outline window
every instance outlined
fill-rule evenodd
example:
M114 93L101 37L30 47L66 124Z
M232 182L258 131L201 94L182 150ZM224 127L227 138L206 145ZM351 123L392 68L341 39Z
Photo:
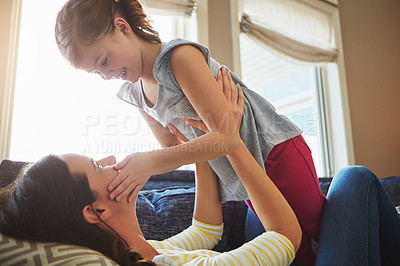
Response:
M151 150L160 147L157 141L153 136L146 123L134 107L118 99L115 95L122 82L117 80L105 81L78 70L71 68L59 52L54 39L54 24L57 13L66 1L41 0L39 5L37 1L23 1L15 95L10 152L10 158L14 160L34 161L49 153L59 154L69 152L76 152L99 158L106 155L115 154L118 160L133 152ZM191 19L175 17L153 16L154 26L159 31L163 42L175 37L182 37L196 41L196 19L193 15ZM42 9L47 6L47 10Z
M286 115L302 129L306 139L312 150L318 176L331 176L344 167L350 164L354 164L354 155L347 95L342 47L339 13L336 1L328 1L333 4L317 0L241 0L238 5L239 9L241 34L240 38L241 68L243 80L276 106L278 112ZM281 57L297 63L309 62L310 66L320 67L305 67L281 61Z
M303 136L312 151L314 161L318 176L327 176L326 154L327 144L326 140L322 113L320 112L322 104L320 95L321 91L320 72L318 67L312 66L304 66L292 64L277 57L241 34L240 39L240 49L242 69L241 70L244 83L251 89L258 93L275 106L277 112L286 116L300 128L303 132Z

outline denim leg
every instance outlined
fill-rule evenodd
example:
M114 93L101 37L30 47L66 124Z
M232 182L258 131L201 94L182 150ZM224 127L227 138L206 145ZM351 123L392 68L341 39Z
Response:
M354 166L343 169L335 176L329 189L322 216L319 247L317 256L316 265L381 265L381 255L384 265L391 265L386 263L390 260L400 261L399 252L393 252L399 246L400 236L400 220L391 201L376 177L371 171L364 167L358 166ZM380 252L380 247L392 247L383 253Z
M262 224L258 218L250 208L248 208L245 225L245 242L249 242L266 231L265 230Z
M400 265L400 219L395 207L389 197L381 185L381 189L378 197L379 215L379 226L380 248L381 261L382 265Z

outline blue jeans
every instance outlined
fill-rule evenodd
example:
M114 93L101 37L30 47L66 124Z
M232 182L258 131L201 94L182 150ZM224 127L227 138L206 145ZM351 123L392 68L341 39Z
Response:
M400 219L392 202L377 178L369 169L359 166L352 166L341 170L333 179L329 189L323 211L317 256L315 266L328 266L333 265L338 266L347 265L351 266L378 265L400 265ZM250 209L246 218L245 240L248 241L265 231L261 223Z
M377 178L369 169L359 166L354 166L343 169L335 176L329 189L322 216L319 246L315 265L392 265L400 265L400 220L392 202Z

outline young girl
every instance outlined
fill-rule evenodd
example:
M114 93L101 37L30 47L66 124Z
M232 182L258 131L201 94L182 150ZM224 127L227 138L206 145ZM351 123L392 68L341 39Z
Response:
M260 96L246 87L235 73L231 72L210 57L209 50L200 44L180 39L176 39L166 43L160 40L157 33L152 27L138 0L69 0L58 14L55 33L57 43L62 54L73 66L91 73L99 73L104 79L119 78L127 81L121 88L118 94L119 98L139 108L154 134L164 148L160 150L132 154L114 166L121 173L109 184L110 198L118 201L122 198L128 196L128 201L142 187L151 175L170 171L183 165L208 160L219 179L221 201L238 200L246 200L250 208L254 210L245 189L225 155L237 149L242 140L253 156L286 198L293 209L301 225L303 232L302 244L296 256L296 265L312 265L315 257L311 244L311 238L318 241L322 207L325 199L320 190L310 150L301 135L301 131L285 117L276 113L272 105ZM232 77L234 82L242 87L245 97L244 113L239 133L236 129L235 119L226 103L224 93L218 88L218 83L227 82ZM185 118L204 121L209 130L206 134L197 128L186 124ZM183 143L167 129L170 124L174 126L188 138L189 142Z

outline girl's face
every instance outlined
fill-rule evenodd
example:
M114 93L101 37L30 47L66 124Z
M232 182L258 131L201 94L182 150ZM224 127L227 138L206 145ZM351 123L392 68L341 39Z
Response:
M114 32L107 35L101 38L90 45L81 45L79 50L81 54L79 68L89 73L96 73L106 80L111 79L122 79L135 83L142 74L142 62L141 43L136 35L132 31L128 23L123 18L115 18L115 24L116 28Z
M69 168L72 173L85 173L88 179L90 188L97 192L97 198L96 202L100 202L106 204L114 209L113 210L126 208L127 200L122 200L118 202L110 200L109 195L108 186L114 178L118 175L119 171L113 169L113 165L117 162L114 156L110 156L100 160L96 161L89 157L83 155L77 154L66 154L61 156L61 157L67 164Z

